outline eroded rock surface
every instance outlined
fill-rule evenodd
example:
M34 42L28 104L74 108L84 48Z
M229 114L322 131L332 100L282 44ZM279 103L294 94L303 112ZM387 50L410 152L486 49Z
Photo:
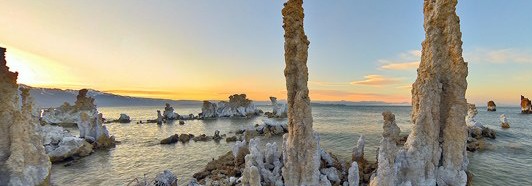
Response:
M278 102L276 97L270 97L272 108L272 112L266 112L265 115L270 118L286 118L287 116L287 111L288 109L286 104L283 104Z
M510 124L509 123L506 115L505 114L501 114L503 115L500 115L500 120L502 129L503 128L510 128Z
M307 65L308 49L310 43L305 34L303 25L304 13L302 0L288 0L282 9L284 34L285 40L284 46L285 52L285 72L287 92L288 118L288 134L285 133L283 147L283 158L284 166L282 172L284 179L284 184L289 186L308 185L316 185L320 182L319 161L319 142L313 131L312 126L313 121L311 111L309 92L307 85L308 79L308 69Z
M216 104L209 101L203 101L202 112L199 117L205 119L211 118L226 117L245 117L249 116L258 115L263 112L259 109L258 110L252 100L247 99L246 94L234 94L229 97L229 102L225 101L221 101Z
M465 97L467 86L466 78L468 73L468 68L462 57L462 45L459 19L456 13L457 0L425 0L424 5L424 25L426 37L422 44L422 55L417 77L412 90L412 103L413 107L412 118L414 124L405 146L395 152L394 143L386 144L390 150L381 149L379 153L379 167L377 175L371 185L465 185L467 181L466 171L468 163L466 155L466 140L468 136L465 120L467 109L467 103ZM387 160L380 161L381 153L383 157L388 157Z
M487 111L496 111L496 106L495 102L490 100L487 104Z
M526 98L525 97L521 95L521 112L525 114L532 114L532 103L530 99Z
M40 126L32 117L31 113L33 105L29 96L29 90L25 89L22 90L22 105L19 104L19 98L17 95L17 79L18 73L10 72L6 65L5 56L6 48L0 48L0 119L0 157L0 180L2 185L13 185L17 186L36 185L48 185L51 166L51 162L45 152L41 138L36 132L36 128Z

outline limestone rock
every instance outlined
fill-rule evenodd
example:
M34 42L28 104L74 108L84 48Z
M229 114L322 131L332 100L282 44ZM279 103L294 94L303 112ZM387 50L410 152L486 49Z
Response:
M55 162L59 162L71 157L75 156L82 157L87 156L91 154L93 150L93 146L89 143L83 139L75 137L64 137L58 145L54 146L55 145L47 146L46 147L47 153L50 158L50 161Z
M496 111L496 105L494 101L490 100L487 104L487 111Z
M10 72L6 65L5 56L6 48L0 48L0 119L0 157L0 176L1 184L10 185L48 185L51 166L49 159L45 152L41 139L36 132L35 128L39 125L31 119L32 103L29 97L29 89L22 90L22 105L19 105L19 99L17 95L17 79L18 73Z
M319 183L320 179L319 164L320 166L319 143L317 135L315 136L312 127L312 118L309 91L307 86L308 78L308 71L307 62L309 41L304 31L303 22L304 17L303 4L303 0L288 0L284 5L282 12L283 18L283 24L285 41L284 45L285 53L285 72L287 92L288 122L288 133L283 136L283 156L284 166L282 171L285 184L289 186L304 185L315 185Z
M95 142L95 148L105 148L114 147L116 143L114 137L110 135L108 130L103 124L102 114L100 114L96 111L93 111L94 115L95 116L91 117L85 112L81 112L79 121L78 126L80 133L81 138L89 139Z
M525 97L521 95L521 113L528 114L532 114L532 103L530 99L526 98Z
M476 121L476 118L475 118L478 113L478 112L475 105L473 104L468 104L468 110L466 118L466 123L468 127L477 127L481 128L484 127L480 122Z
M500 117L501 125L502 128L510 128L510 126L506 115L504 114L503 113Z
M229 97L229 102L225 101L221 101L216 104L208 101L204 101L202 108L201 118L206 119L210 118L227 117L244 117L256 115L259 115L262 111L256 108L256 107L252 100L247 99L246 94L234 94Z
M161 111L159 110L157 110L157 117L156 122L159 126L160 125L163 123L164 118L161 114Z
M57 108L52 108L44 110L42 114L42 121L49 124L76 124L80 122L80 114L83 112L91 116L95 115L97 111L96 106L94 103L94 98L87 97L88 89L82 89L78 91L77 99L75 105L71 105L65 102L63 105Z
M379 185L465 185L467 181L466 171L468 163L466 152L466 140L468 136L465 120L467 109L467 103L465 97L467 86L466 78L468 73L467 65L462 58L462 45L459 19L456 13L457 0L426 0L424 4L424 25L426 37L422 44L422 55L417 77L412 90L412 103L413 107L412 118L414 125L406 143L403 148L394 153L395 144L384 136L379 155L379 165L376 182Z
M278 103L277 98L275 97L270 97L272 108L272 112L269 114L265 114L270 118L286 118L287 116L287 111L288 109L286 104Z
M157 186L175 186L179 185L177 183L178 180L176 175L170 171L168 170L164 170L163 172L155 176L154 185Z
M131 121L130 116L129 116L126 114L122 114L124 113L120 114L120 116L118 120L118 122L123 123L130 123Z
M166 120L174 120L179 119L179 114L178 114L174 112L174 108L169 105L171 104L166 103L165 105L165 109L163 113L163 118Z
M352 161L357 161L355 162L363 161L364 157L364 153L365 139L364 135L361 135L357 143L357 145L354 149L353 147L352 157Z
M359 179L360 181L359 174L358 166L357 162L353 162L351 165L351 166L348 171L348 185L351 186L358 186L359 184Z

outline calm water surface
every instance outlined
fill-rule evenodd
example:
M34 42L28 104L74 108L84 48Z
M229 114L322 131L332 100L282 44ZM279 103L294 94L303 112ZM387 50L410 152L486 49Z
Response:
M234 135L231 132L241 128L260 123L266 118L261 116L248 119L188 120L184 126L172 123L159 126L155 124L134 124L139 120L155 119L157 107L103 107L98 109L109 119L118 118L120 113L127 113L134 121L130 124L106 124L109 130L121 143L111 150L97 151L90 156L81 159L69 167L65 167L63 163L53 165L51 181L55 185L125 185L136 177L146 176L151 178L166 169L173 171L178 176L180 185L187 183L195 172L201 171L207 162L229 151L234 143L218 142L190 142L185 144L159 145L160 140L176 133L191 133L196 135L203 134L213 135L215 130L220 130L221 134ZM497 131L497 139L488 141L487 149L479 152L469 153L470 165L469 169L475 174L474 185L532 185L532 119L532 115L525 115L519 114L519 108L497 108L498 112L486 112L484 108L479 108L477 119L485 125ZM366 138L366 146L365 157L374 161L381 136L382 130L382 118L381 113L386 110L392 111L396 116L397 123L404 135L410 132L410 119L411 107L385 106L313 106L314 129L319 132L321 140L320 145L328 151L332 152L345 160L349 160L351 151L362 133ZM178 114L200 113L200 106L174 106ZM512 128L503 131L499 126L499 114L507 114ZM263 143L275 141L279 144L281 138L277 137L268 139L262 138ZM261 106L262 111L270 111L271 107Z

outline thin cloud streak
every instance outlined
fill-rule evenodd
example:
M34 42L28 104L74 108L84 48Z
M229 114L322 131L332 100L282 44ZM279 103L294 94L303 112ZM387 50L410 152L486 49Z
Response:
M400 82L400 80L396 78L391 78L380 75L368 75L363 77L366 79L358 81L354 81L349 84L354 85L359 85L378 86L389 85L396 84Z

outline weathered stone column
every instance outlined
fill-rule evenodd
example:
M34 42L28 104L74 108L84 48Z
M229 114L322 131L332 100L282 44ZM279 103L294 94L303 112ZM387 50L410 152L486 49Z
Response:
M285 185L291 186L308 185L318 185L319 181L319 160L318 141L315 139L312 127L313 118L312 120L309 92L307 85L308 77L307 59L309 42L304 32L303 21L304 17L302 0L287 0L282 11L285 34L285 61L286 65L285 72L287 92L288 112L288 134L285 134L283 150L284 154L284 163L283 174Z
M19 99L17 95L17 73L10 72L6 65L5 56L6 49L0 47L0 142L0 185L48 185L51 165L49 158L45 153L41 138L36 132L34 128L35 123L32 123L31 114L31 103L28 90L22 90L22 101L23 105L19 107Z
M399 185L403 184L420 185L465 185L467 180L466 171L468 162L466 152L467 127L464 119L467 112L467 103L465 97L467 86L466 78L468 73L468 68L462 57L462 45L459 18L456 14L457 0L424 0L424 25L426 37L422 44L422 56L417 79L413 85L412 96L413 113L411 117L414 124L405 146L396 155L394 166L388 169L398 168L393 179L391 174L386 180L378 180L377 185ZM387 170L380 165L377 174L382 174ZM383 152L388 154L393 152Z

